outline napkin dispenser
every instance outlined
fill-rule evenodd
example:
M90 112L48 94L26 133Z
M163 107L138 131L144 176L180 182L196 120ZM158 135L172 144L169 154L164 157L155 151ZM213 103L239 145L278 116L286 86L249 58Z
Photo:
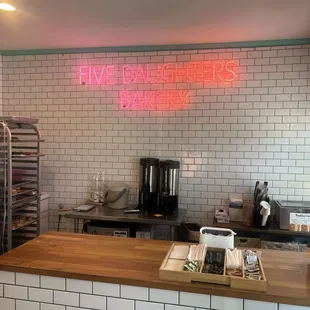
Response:
M230 229L223 228L209 227L201 227L200 232L199 243L202 243L207 245L207 247L221 248L225 248L234 249L234 235L236 235L236 233Z

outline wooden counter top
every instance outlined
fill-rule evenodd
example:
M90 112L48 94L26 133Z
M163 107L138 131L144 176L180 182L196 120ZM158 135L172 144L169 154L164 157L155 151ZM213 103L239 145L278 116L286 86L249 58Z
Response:
M268 283L268 292L260 293L237 290L224 286L212 284L194 283L188 284L163 281L158 278L158 270L172 242L168 241L134 239L65 233L49 232L27 243L0 257L0 270L37 274L62 277L98 281L172 290L176 290L256 300L310 306L310 259L306 253L283 252L271 250L263 250L263 263Z

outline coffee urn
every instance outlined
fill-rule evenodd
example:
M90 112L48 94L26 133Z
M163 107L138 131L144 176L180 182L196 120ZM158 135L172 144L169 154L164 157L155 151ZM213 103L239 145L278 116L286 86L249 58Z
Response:
M179 182L179 174L180 162L171 160L160 161L160 186L159 211L160 213L171 214L175 213L178 209L178 204Z
M140 158L140 175L139 198L139 209L146 212L154 212L158 207L158 198L159 200L158 191L159 186L158 181L159 159L155 158Z

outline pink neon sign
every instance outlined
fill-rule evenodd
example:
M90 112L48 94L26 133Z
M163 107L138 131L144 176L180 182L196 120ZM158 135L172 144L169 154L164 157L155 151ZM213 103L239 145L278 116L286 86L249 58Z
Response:
M133 66L125 64L121 66L116 71L116 66L112 65L92 66L81 66L79 70L79 80L81 85L112 85L121 84L125 85L132 84L160 84L163 86L165 84L190 83L200 83L215 82L219 83L230 84L236 79L235 66L235 61L200 61L198 62L191 62L180 65L179 63L147 64ZM120 105L121 109L134 110L174 110L184 108L189 102L190 90L167 90L145 91L130 91L124 90L120 92Z
M162 90L158 91L121 91L120 94L121 105L121 109L126 110L174 110L183 109L189 102L189 90Z

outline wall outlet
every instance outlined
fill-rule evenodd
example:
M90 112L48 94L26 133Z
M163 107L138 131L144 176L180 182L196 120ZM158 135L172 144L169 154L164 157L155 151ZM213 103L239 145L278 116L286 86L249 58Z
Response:
M64 209L64 205L63 204L59 204L59 210L63 210Z
M65 205L63 204L59 204L58 208L58 212L59 214L63 214L64 213L72 210L71 208L63 206Z

